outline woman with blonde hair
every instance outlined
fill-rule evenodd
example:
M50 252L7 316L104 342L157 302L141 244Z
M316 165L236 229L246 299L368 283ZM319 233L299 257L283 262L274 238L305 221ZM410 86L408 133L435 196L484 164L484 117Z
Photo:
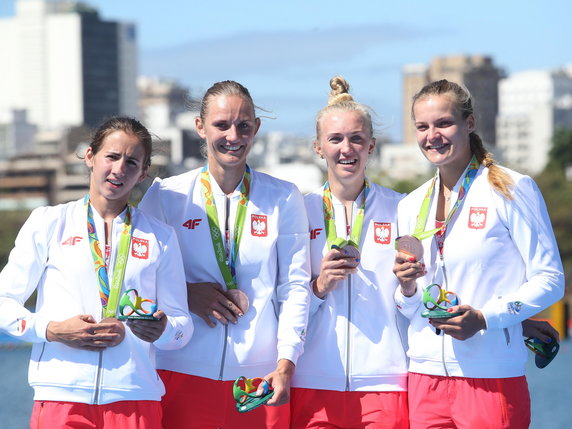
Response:
M405 198L399 205L399 235L407 237L403 243L415 243L413 252L400 251L396 258L394 271L402 285L395 291L396 306L411 320L408 334L410 422L412 428L440 427L527 428L530 421L530 402L525 375L526 349L522 340L522 322L561 298L564 290L564 279L559 253L542 195L531 178L499 166L485 149L477 133L472 100L467 90L452 82L441 80L427 85L414 96L412 111L419 146L423 154L437 169L435 176Z
M391 271L395 252L397 205L403 195L370 182L365 173L368 160L375 147L371 117L368 108L352 99L347 81L338 76L330 80L331 91L328 103L317 115L314 150L326 162L328 179L324 186L305 197L310 226L313 297L305 351L299 360L294 378L291 409L292 428L408 428L406 383L407 379L406 359L393 297L397 282Z
M159 354L158 367L167 389L163 402L164 428L289 428L290 381L304 342L309 302L309 280L308 227L302 196L294 185L253 170L246 163L260 125L250 93L243 85L233 81L216 82L204 95L196 125L199 136L206 142L207 165L181 175L155 181L139 205L143 210L174 226L180 240L185 267L190 308L195 326L195 334L187 346L180 350ZM263 378L274 393L265 405L240 415L232 398L233 382L241 376L251 379Z

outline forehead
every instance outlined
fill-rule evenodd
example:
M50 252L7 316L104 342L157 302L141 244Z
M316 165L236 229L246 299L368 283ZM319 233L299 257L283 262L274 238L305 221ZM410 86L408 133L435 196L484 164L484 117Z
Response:
M425 117L456 116L458 112L456 105L452 97L446 94L431 94L419 99L415 104L413 109L416 119L419 120Z
M206 115L211 118L222 117L220 118L231 117L237 117L249 119L253 119L255 115L254 111L254 107L251 101L240 95L229 95L224 94L212 96L208 101Z
M324 114L320 120L321 130L325 133L331 133L352 131L355 132L365 132L369 131L369 126L363 113L355 110L350 111L338 110L334 109Z
M146 149L144 145L137 136L125 132L121 130L116 130L107 135L103 140L101 146L100 151L123 153L136 158L142 158L145 154Z

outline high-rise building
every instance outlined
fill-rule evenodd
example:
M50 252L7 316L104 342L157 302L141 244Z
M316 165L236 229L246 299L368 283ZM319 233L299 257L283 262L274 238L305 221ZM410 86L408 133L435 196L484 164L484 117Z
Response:
M0 20L0 56L4 65L0 71L0 109L27 109L29 121L44 129L50 129L82 125L97 126L105 117L116 114L137 115L137 90L136 86L137 68L136 37L134 24L105 21L101 20L96 9L90 7L84 3L50 0L17 0L15 17Z
M429 65L406 65L403 69L403 143L411 144L415 143L415 131L411 119L411 102L414 95L426 84L436 80L445 79L466 86L472 94L475 105L475 115L477 122L477 131L485 143L491 146L495 146L496 134L495 130L498 107L498 83L503 74L502 70L494 65L492 57L476 55L470 56L457 55L453 56L434 57Z
M572 73L568 73L564 70L531 70L517 73L500 81L499 86L499 114L497 118L497 145L502 155L503 161L509 166L526 173L534 175L542 171L548 160L548 155L552 145L552 138L556 129L561 128L572 128Z

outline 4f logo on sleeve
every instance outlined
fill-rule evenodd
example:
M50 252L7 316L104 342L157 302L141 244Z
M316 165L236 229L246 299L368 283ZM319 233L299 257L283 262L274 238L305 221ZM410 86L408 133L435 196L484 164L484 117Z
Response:
M78 243L84 238L80 236L72 236L68 238L63 242L62 241L62 245L66 245L73 246L77 243Z
M315 228L310 230L310 239L313 240L317 238L320 234L322 230L322 228Z
M375 243L387 245L390 244L391 236L391 223L383 222L374 222L374 239Z
M148 240L135 237L132 237L132 242L131 255L136 258L143 259L148 259L149 255L149 244Z
M487 211L487 207L471 207L469 217L468 227L472 229L481 229L485 228L486 224Z
M251 214L251 233L253 236L264 237L268 236L267 225L267 216L263 215Z
M185 222L182 226L187 228L188 229L194 229L199 226L202 220L203 219L197 218L199 219L190 219Z

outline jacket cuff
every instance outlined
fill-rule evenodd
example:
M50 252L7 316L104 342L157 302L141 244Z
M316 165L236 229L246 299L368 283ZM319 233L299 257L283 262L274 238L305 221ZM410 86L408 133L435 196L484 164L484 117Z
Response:
M284 346L279 346L278 351L278 353L277 362L282 359L286 359L292 361L296 366L298 358L300 354L296 348L292 346L288 345L282 345Z

